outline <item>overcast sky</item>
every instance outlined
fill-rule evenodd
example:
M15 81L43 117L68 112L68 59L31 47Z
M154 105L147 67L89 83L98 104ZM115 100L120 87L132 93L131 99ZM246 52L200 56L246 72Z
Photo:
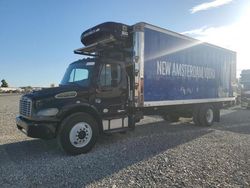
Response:
M88 28L103 22L110 21L121 22L130 25L142 21L191 36L199 39L208 42L237 51L238 67L237 65L238 74L243 69L250 68L249 48L250 40L250 26L249 22L250 18L250 0L151 0L128 0L124 1L118 0L76 0L72 1L60 0L0 0L0 79L5 78L10 86L24 86L28 85L37 86L48 86L52 83L58 84L60 81L68 64L83 57L73 54L73 50L82 46L80 39L81 33Z

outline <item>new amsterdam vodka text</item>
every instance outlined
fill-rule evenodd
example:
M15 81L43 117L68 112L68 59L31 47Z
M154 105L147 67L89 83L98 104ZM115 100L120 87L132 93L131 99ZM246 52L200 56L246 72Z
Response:
M157 75L168 76L174 76L190 78L212 79L215 79L215 70L211 68L199 66L184 64L174 63L166 61L157 61Z

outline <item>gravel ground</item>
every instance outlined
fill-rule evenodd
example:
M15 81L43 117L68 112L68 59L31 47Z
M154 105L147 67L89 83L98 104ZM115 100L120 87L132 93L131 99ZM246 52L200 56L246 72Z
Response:
M147 117L136 127L135 131L124 134L114 134L110 136L102 136L94 148L90 153L77 156L68 156L58 148L55 140L46 141L37 139L32 139L27 137L17 130L15 126L15 117L18 112L18 104L19 96L0 96L0 187L113 187L205 187L250 187L250 111L236 107L222 111L222 117L220 122L211 127L199 127L195 126L187 119L183 119L177 123L168 123L157 117Z

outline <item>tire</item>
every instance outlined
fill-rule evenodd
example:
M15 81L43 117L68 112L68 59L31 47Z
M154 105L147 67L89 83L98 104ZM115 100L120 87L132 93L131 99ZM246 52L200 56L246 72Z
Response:
M213 106L211 105L203 105L205 106L201 106L199 114L199 122L201 126L212 126L215 119L215 111Z
M68 154L75 155L79 154L86 153L92 149L96 142L98 137L99 132L97 123L96 122L91 116L85 113L80 112L71 115L66 118L62 123L59 129L57 136L57 140L60 147Z
M201 124L199 118L200 113L199 115L200 109L200 107L198 106L194 108L193 111L193 121L195 125L199 126Z

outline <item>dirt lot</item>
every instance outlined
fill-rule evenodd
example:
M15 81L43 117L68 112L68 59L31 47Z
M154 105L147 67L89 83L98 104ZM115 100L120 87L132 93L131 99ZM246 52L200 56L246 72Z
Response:
M116 134L109 136L102 136L95 147L90 153L77 156L68 156L58 148L55 140L46 141L37 139L28 138L16 129L15 121L15 117L18 113L18 101L20 96L0 96L0 183L1 187L88 187L197 187L250 187L250 111L236 107L222 111L222 117L220 122L211 127L202 127L194 126L191 122L184 119L180 122L176 123L168 123L157 117L146 117L136 128L134 132L129 132L126 134Z

